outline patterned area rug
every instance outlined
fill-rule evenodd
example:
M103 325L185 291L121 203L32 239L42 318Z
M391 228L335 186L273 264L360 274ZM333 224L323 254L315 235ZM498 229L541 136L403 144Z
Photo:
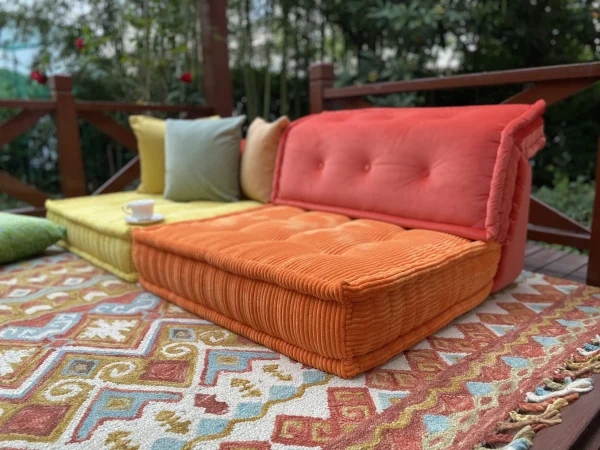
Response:
M303 365L182 310L65 252L0 269L0 440L5 448L128 449L300 449L330 446L334 448L395 448L418 449L472 448L481 440L483 433L501 419L553 367L599 330L600 290L525 272L515 285L487 299L482 305L391 361L352 380L344 380Z

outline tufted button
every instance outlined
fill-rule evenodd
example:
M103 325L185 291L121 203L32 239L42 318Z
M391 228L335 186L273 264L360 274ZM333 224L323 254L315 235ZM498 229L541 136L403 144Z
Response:
M366 172L371 170L371 166L370 164L366 164L364 167L364 171Z
M319 169L323 169L324 165L325 164L321 161L320 163L319 161L318 167Z

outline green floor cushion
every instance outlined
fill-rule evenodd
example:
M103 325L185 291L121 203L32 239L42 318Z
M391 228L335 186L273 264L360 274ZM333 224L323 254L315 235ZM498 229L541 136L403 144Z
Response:
M6 213L0 213L0 263L6 263L33 256L42 252L49 246L55 243L64 237L65 233L65 227L56 224L46 219Z

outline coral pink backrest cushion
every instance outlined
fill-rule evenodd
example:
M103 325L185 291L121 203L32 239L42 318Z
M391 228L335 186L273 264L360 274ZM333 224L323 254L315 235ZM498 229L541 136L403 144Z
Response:
M546 104L541 101L533 105L501 105L436 108L383 108L326 112L308 116L291 124L283 136L280 145L274 179L272 203L345 214L351 217L376 219L398 224L404 227L436 230L474 239L508 243L514 232L515 212L511 212L515 198L520 159L530 158L545 145L542 116Z

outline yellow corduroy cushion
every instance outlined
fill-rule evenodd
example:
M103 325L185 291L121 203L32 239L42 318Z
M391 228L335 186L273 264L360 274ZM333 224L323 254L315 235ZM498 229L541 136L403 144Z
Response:
M122 192L111 194L46 201L47 217L54 222L67 227L67 238L59 244L80 256L127 281L136 281L138 276L131 254L131 234L133 227L125 222L120 206L133 200L152 199L156 201L155 211L165 215L165 223L213 217L260 205L252 201L245 201L229 203L223 202L200 201L183 203L169 201L158 195L144 194L136 192Z
M137 189L138 193L157 194L163 194L165 183L165 121L151 116L135 115L129 117L129 123L136 137L140 159L141 182ZM205 119L217 119L221 116L214 116L208 117Z

